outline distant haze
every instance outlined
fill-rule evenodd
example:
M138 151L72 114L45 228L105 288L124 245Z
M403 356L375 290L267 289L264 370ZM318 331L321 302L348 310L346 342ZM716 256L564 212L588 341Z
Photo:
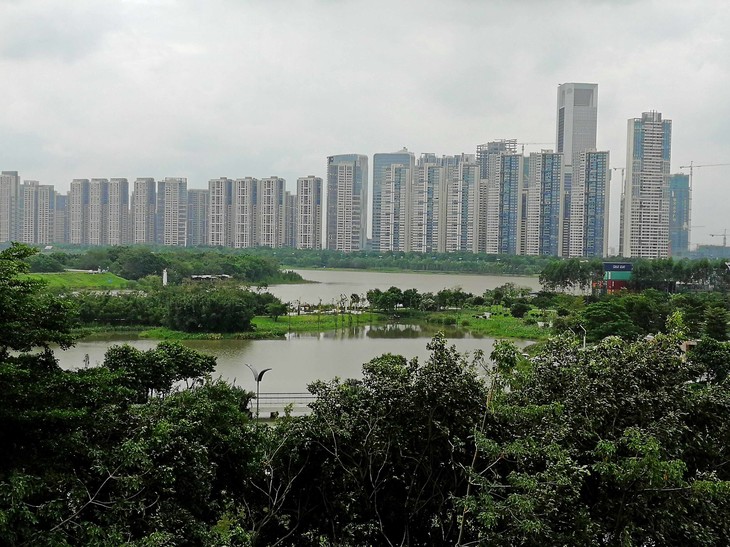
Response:
M368 1L115 0L107 1L0 0L0 168L66 191L72 178L186 176L191 188L204 188L210 178L279 175L294 189L297 177L311 174L324 177L327 154L392 152L406 146L416 153L473 153L478 143L511 137L523 142L554 142L556 87L562 82L593 82L599 85L598 148L610 150L612 167L624 166L627 119L655 109L673 121L672 171L687 163L730 163L730 4L727 0L587 1L530 0ZM722 243L708 236L729 227L730 167L709 167L695 170L693 209L693 242ZM615 171L612 185L611 246L616 246L621 174ZM527 152L554 145L532 145Z

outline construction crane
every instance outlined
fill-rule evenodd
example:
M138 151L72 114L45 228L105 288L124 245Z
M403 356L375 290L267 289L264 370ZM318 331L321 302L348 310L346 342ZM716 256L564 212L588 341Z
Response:
M723 239L723 247L727 247L727 239L728 231L726 227L721 234L708 234L712 237L722 237Z
M695 164L692 160L689 165L680 166L680 169L689 169L689 188L691 193L693 181L693 172L694 168L714 167L723 166L730 166L730 163L706 164Z
M524 155L525 147L525 145L552 145L555 143L553 142L519 142L515 144L517 144L521 145L521 154Z
M623 199L624 191L624 183L625 171L625 167L612 167L611 170L615 171L620 170L621 172L621 195Z

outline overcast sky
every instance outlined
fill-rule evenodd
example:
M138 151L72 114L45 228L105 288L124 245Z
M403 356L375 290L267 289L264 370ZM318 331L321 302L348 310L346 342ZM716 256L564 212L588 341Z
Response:
M536 143L555 142L556 85L567 81L599 84L598 148L610 150L612 167L625 166L626 120L655 109L673 121L672 171L692 161L699 164L730 163L730 0L586 0L312 1L172 0L0 0L0 170L19 170L22 179L34 179L67 191L71 178L186 176L191 188L205 188L210 178L279 175L294 189L297 177L312 174L324 177L327 154L393 152L405 146L416 153L474 153L478 143L504 138ZM695 169L693 212L693 243L721 242L708 236L730 227L730 166ZM612 186L611 245L616 245L621 174L615 171ZM526 145L526 153L554 145Z

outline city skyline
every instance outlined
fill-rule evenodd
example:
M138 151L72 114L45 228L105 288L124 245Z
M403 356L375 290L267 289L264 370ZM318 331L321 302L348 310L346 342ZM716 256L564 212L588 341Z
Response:
M729 6L727 2L593 1L555 11L554 2L494 3L454 2L445 14L441 2L425 2L416 10L407 2L333 3L316 1L282 8L275 4L210 2L195 11L188 2L66 3L30 0L0 6L0 69L10 76L0 88L0 165L63 191L79 176L108 177L187 177L190 188L204 188L212 176L281 176L292 191L298 177L311 174L325 178L323 159L327 154L358 153L368 155L402 149L448 155L473 152L475 144L511 137L523 142L552 142L555 137L555 91L560 82L595 82L601 87L596 146L611 153L612 166L625 165L625 124L627 118L651 109L666 113L676 123L671 172L679 172L679 165L729 163L730 137L726 122L730 108L725 98L730 79ZM730 202L730 169L717 167L694 170L693 217L711 219L692 231L693 243L714 243L708 234L723 232L725 203ZM611 187L611 245L617 248L620 181L615 172ZM341 33L343 20L358 21L357 28ZM527 145L526 154L551 145ZM422 70L433 65L450 67L445 71ZM277 41L267 39L276 30Z

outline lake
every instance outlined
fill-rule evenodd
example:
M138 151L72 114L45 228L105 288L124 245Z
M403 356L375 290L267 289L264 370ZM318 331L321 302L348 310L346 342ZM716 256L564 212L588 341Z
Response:
M255 383L245 362L258 369L271 368L261 383L261 393L304 393L308 384L318 379L329 380L337 376L344 378L360 378L362 364L385 353L401 354L408 358L417 357L422 361L429 356L425 346L436 331L409 325L364 325L358 327L316 334L290 334L283 340L190 340L182 342L187 346L215 356L217 360L216 374L255 392ZM539 290L539 281L533 277L517 277L447 274L389 273L362 271L296 270L306 279L316 283L274 285L268 289L283 301L330 302L341 295L362 294L373 288L385 290L394 285L402 289L415 288L420 292L437 292L444 288L460 287L466 291L478 294L509 282ZM122 335L118 336L91 337L78 342L75 347L65 351L56 350L56 354L63 368L82 368L86 354L92 366L101 362L110 345L127 343L140 349L152 349L159 342ZM473 352L478 349L490 354L494 338L476 337L455 328L445 333L461 352ZM522 341L518 345L523 348L529 341Z
M469 274L418 273L406 272L378 272L355 270L293 270L304 278L315 283L276 285L269 286L269 291L284 302L295 302L318 303L320 299L324 303L331 303L343 294L348 297L352 294L364 295L368 290L377 288L384 291L394 285L403 290L414 288L421 293L428 292L435 293L443 289L452 289L458 287L467 292L480 296L487 290L509 283L537 291L541 288L538 277L518 276L500 276Z

